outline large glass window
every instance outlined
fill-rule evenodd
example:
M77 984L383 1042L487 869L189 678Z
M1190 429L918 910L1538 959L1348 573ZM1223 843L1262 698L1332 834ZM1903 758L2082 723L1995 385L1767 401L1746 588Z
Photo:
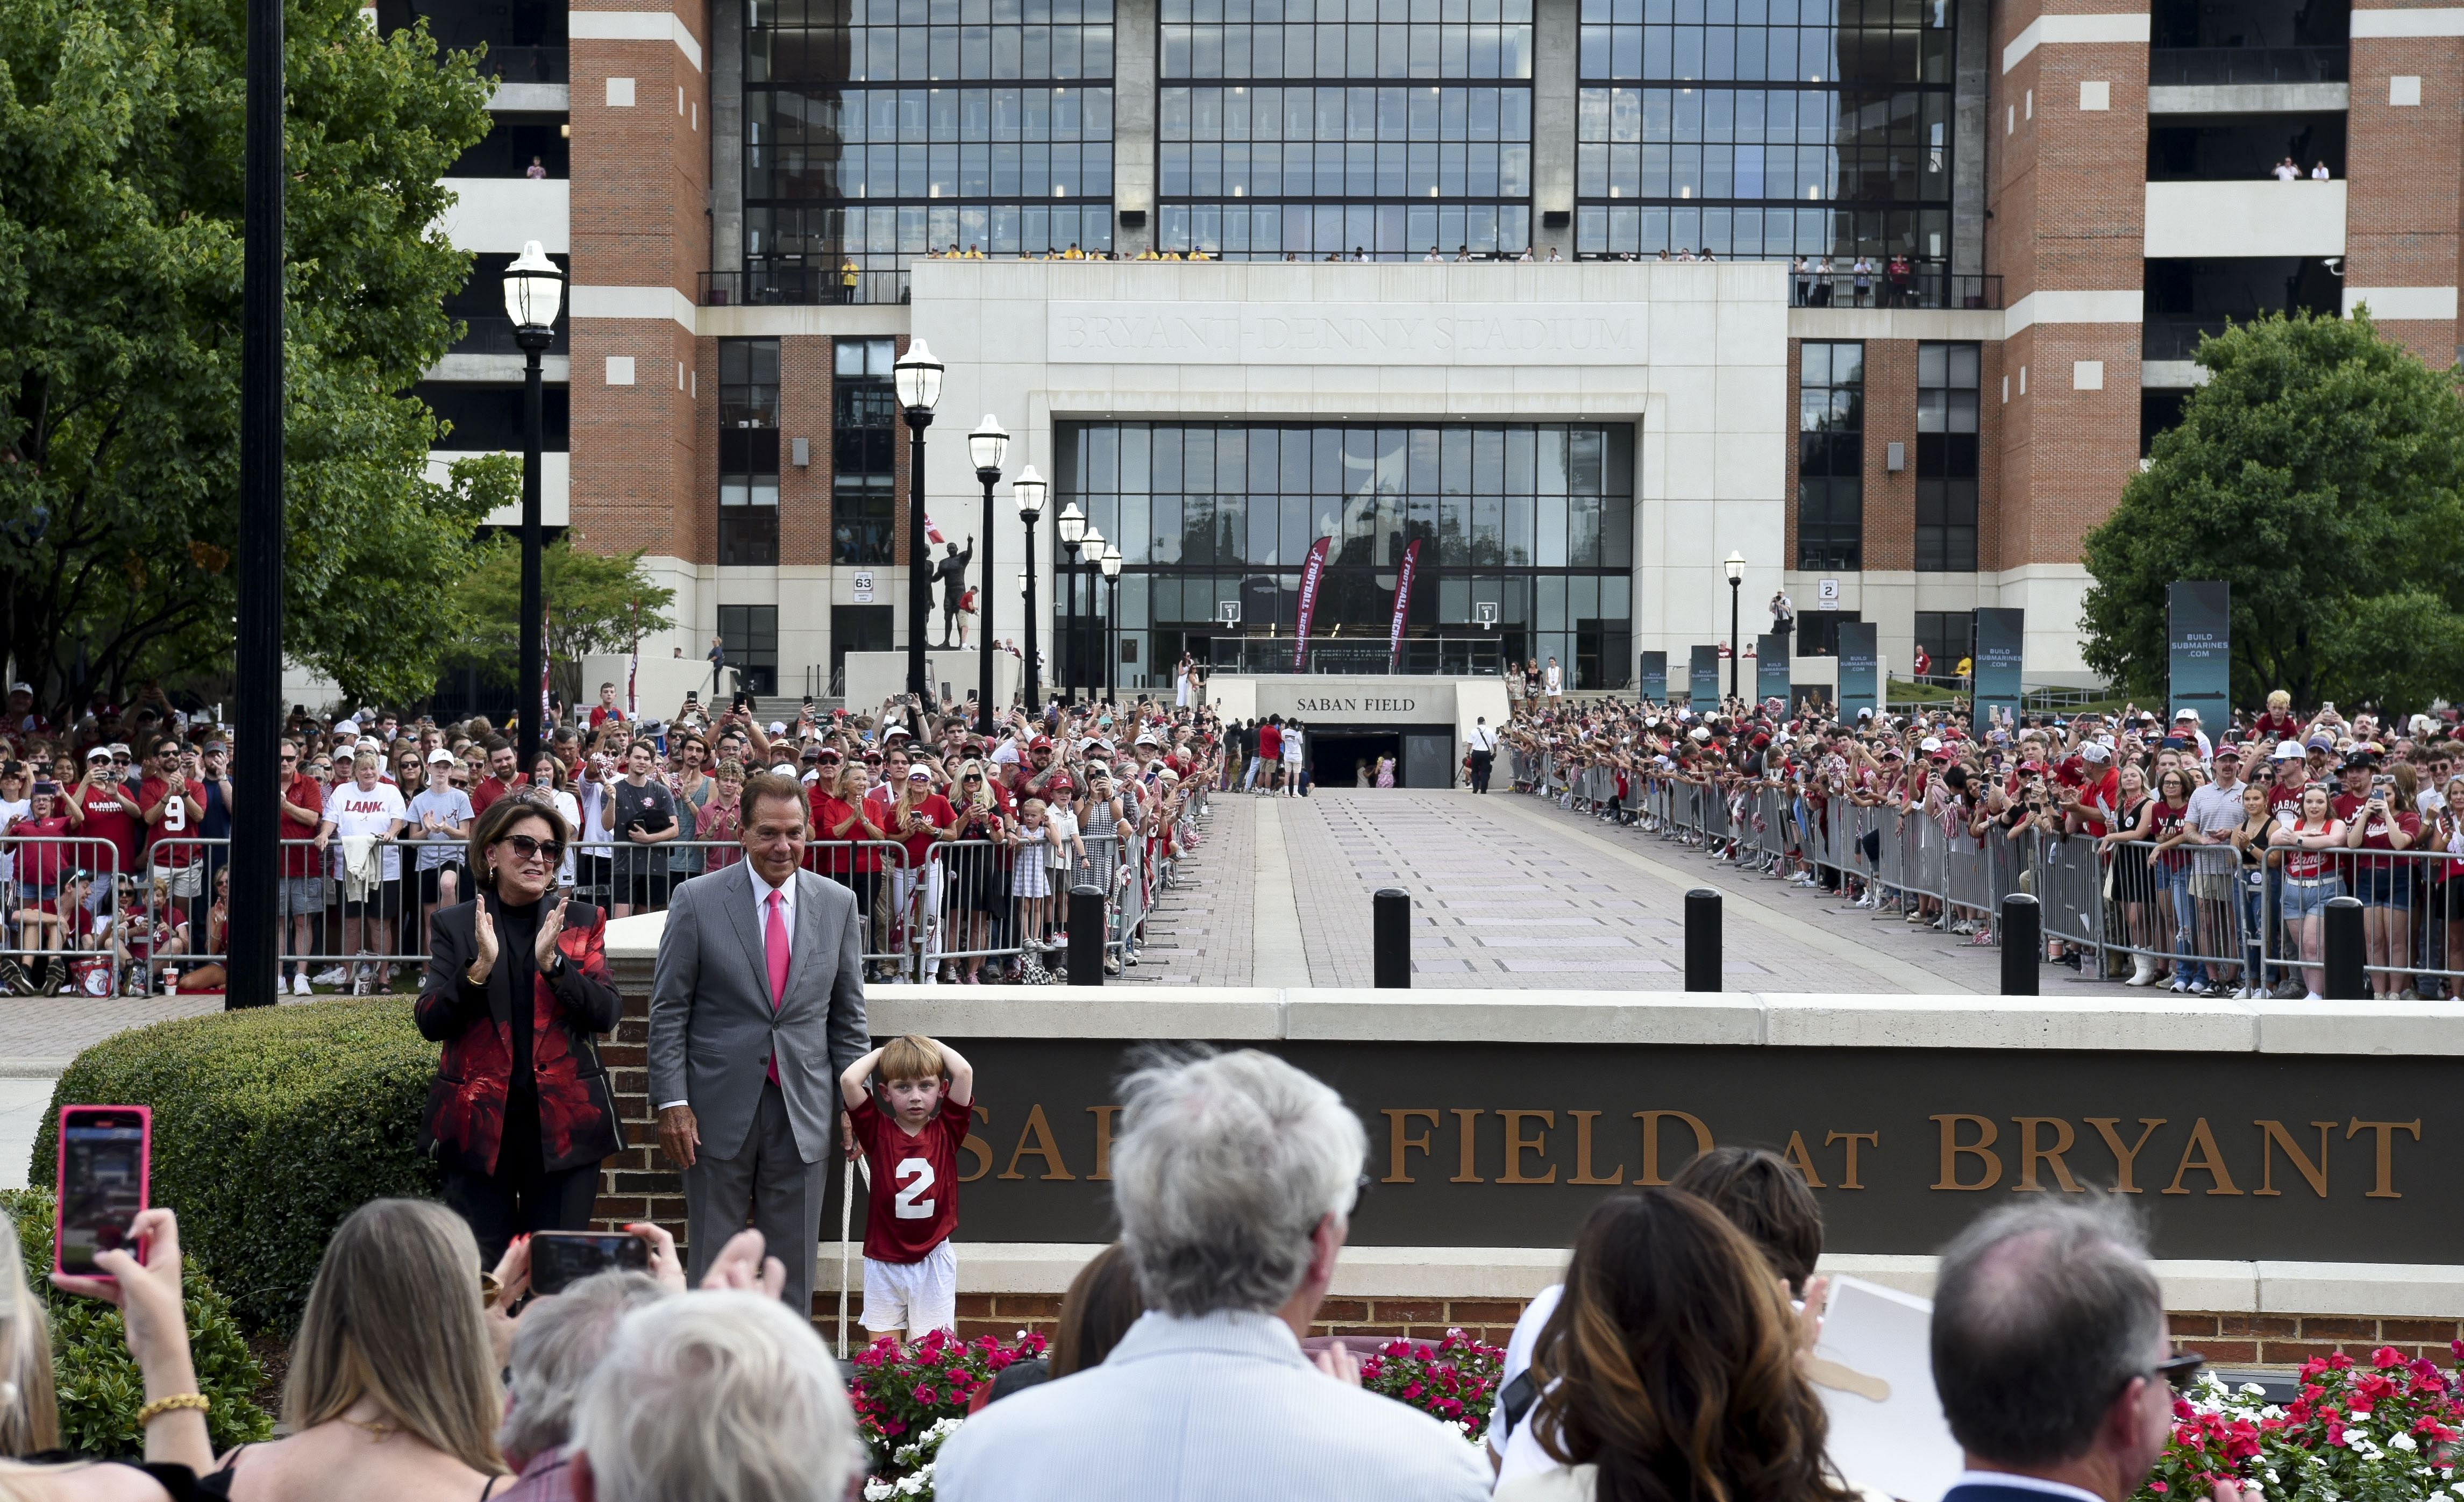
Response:
M851 259L861 272L856 300L899 301L910 260L952 246L1004 256L1111 247L1113 15L1110 0L750 0L745 83L746 298L809 301L837 296L840 268Z
M1921 342L1918 347L1918 430L1916 462L1916 568L1920 571L1974 571L1978 565L1980 345L1973 343Z
M778 694L778 607L774 606L721 606L717 607L715 624L724 648L727 665L737 670L739 689L748 694L766 696Z
M1583 0L1578 55L1577 254L1648 257L1707 248L1720 257L1875 256L1879 275L1895 254L1910 258L1912 286L1925 286L1949 256L1952 6L1942 0Z
M1158 113L1158 245L1165 250L1202 250L1233 259L1365 253L1382 259L1419 259L1435 247L1442 255L1519 254L1529 240L1532 33L1530 0L1163 0Z
M1798 569L1861 569L1862 343L1805 342L1800 347L1797 560Z
M888 564L894 562L895 491L895 447L900 420L892 377L895 350L894 340L840 338L834 342L832 455L832 522L834 562L850 564Z
M1928 679L1956 681L1959 661L1972 659L1974 637L1974 617L1971 611L1919 611L1914 612L1914 644L1928 655Z
M777 339L732 338L719 340L718 561L721 565L773 566L778 563L780 343Z
M1413 672L1472 672L1500 660L1558 657L1581 687L1623 687L1632 675L1633 429L1628 425L1237 426L1119 423L1063 426L1053 511L1073 500L1125 556L1119 594L1125 660L1169 665L1188 649L1215 663L1287 668L1303 567L1317 540L1329 539L1329 564L1311 624L1321 672L1346 652L1345 671L1384 672L1400 561L1419 542L1400 668Z

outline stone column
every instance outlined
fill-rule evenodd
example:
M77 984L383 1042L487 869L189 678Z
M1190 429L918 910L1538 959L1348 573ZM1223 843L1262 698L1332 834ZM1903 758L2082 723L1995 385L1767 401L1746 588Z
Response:
M1158 18L1155 0L1117 0L1114 8L1113 190L1115 217L1114 254L1131 257L1155 243L1155 220ZM1144 221L1135 230L1119 221L1123 213L1144 213Z
M1573 221L1575 192L1579 0L1539 0L1534 9L1532 134L1532 246L1543 259L1552 246L1569 261L1574 257ZM1565 215L1560 228L1547 228L1551 213Z

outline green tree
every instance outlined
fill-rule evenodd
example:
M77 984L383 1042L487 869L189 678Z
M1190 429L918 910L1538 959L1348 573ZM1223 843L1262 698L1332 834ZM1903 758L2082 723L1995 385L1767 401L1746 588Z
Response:
M2352 318L2271 316L2202 342L2195 358L2211 378L2188 400L2180 425L2157 438L2149 464L2127 482L2118 508L2086 541L2085 661L2141 699L2160 697L2167 677L2167 592L2175 580L2218 579L2230 584L2233 700L2249 706L2281 687L2302 707L2326 699L2414 709L2464 683L2464 409L2454 381L2379 334L2364 309Z
M0 642L46 703L72 703L172 672L228 670L234 615L244 129L244 0L0 0ZM354 0L289 0L287 24L287 654L362 698L419 696L433 687L435 659L463 618L455 588L474 562L475 525L510 496L503 465L462 465L442 484L425 474L436 421L407 390L454 337L439 299L463 284L471 262L431 227L449 201L437 179L487 128L487 83L463 53L441 58L424 29L379 38Z
M674 623L667 613L674 599L674 590L658 585L642 563L643 551L606 556L575 546L576 535L568 532L541 550L542 594L548 607L546 646L551 663L568 677L561 683L568 702L576 702L579 664L583 655L627 652L642 637L671 629ZM463 597L473 621L449 660L478 667L487 680L511 687L519 648L519 549L509 541L492 548L470 579Z

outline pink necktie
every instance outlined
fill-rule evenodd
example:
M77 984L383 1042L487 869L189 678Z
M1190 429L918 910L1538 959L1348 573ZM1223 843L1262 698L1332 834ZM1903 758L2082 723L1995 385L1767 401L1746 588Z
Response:
M765 927L765 955L775 1015L782 1004L789 964L789 942L783 917L783 893L773 891L768 899L769 912ZM779 1078L775 1050L766 1071L769 1082L777 1085Z

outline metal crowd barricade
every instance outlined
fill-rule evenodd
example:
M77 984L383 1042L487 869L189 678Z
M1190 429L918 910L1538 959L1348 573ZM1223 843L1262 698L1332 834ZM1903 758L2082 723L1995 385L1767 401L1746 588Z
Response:
M803 867L852 889L866 917L865 965L869 977L889 981L913 980L922 945L917 919L930 886L913 880L913 864L903 842L894 840L816 840L807 845ZM740 845L712 843L705 856L706 872L720 872L742 857Z
M4 954L11 969L0 971L9 990L20 994L82 994L99 997L119 994L140 952L129 944L134 926L123 923L118 911L123 890L121 853L115 842L92 836L42 835L0 840L0 858L6 858L8 918ZM147 978L141 973L136 978L141 989Z

